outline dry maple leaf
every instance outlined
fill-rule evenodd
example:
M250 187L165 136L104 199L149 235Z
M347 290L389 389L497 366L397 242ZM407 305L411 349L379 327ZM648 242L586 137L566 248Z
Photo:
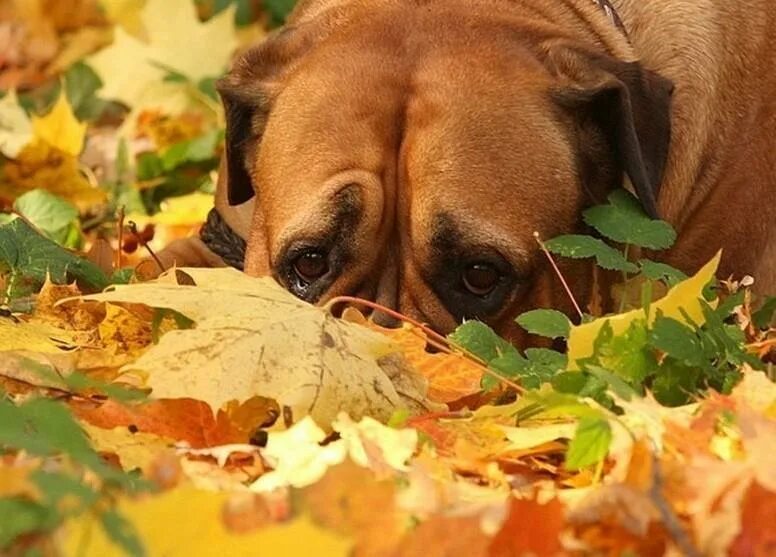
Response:
M71 408L80 419L97 427L109 429L120 426L133 429L140 432L162 436L178 441L184 441L194 448L209 447L232 443L246 442L248 438L232 425L224 414L215 415L207 403L190 399L162 399L131 405L109 400L102 403L76 400L70 401Z
M195 281L195 287L166 283L164 277L158 282L119 286L113 291L86 297L87 300L138 303L175 310L196 322L196 329L169 332L127 369L147 372L156 397L169 398L187 397L206 401L216 410L231 399L241 401L256 395L272 398L291 408L296 418L309 414L322 426L328 426L341 409L358 418L367 414L385 421L399 407L424 408L425 394L418 391L398 393L395 385L408 382L392 381L380 364L381 359L397 350L388 339L363 327L337 319L328 312L298 299L270 279L254 279L234 269L182 269Z
M428 380L428 395L431 400L442 403L449 403L480 391L480 384L483 372L481 367L459 353L431 353L426 350L427 341L425 333L416 327L406 323L400 328L388 328L382 327L367 319L358 311L349 307L343 313L343 319L365 325L389 337L400 349L408 363Z

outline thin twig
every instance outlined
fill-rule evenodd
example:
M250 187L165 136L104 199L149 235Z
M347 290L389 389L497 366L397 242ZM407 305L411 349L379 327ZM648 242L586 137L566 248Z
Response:
M125 212L125 208L123 205L118 208L118 247L116 255L115 267L117 270L121 268L122 260L123 244L124 228Z
M328 301L324 306L329 312L336 304L347 303L365 306L384 313L396 319L409 323L426 334L426 341L434 347L447 354L455 354L450 348L448 340L443 336L419 321L372 301L352 296L338 296ZM456 346L462 356L478 367L484 373L521 393L527 392L525 388L493 371L478 358L460 346Z
M140 245L147 250L159 268L161 272L165 272L167 270L164 266L161 261L158 257L150 247L142 236L138 232L136 223L130 220L128 223L128 227L130 231L133 235L138 243Z
M584 319L584 315L571 290L567 282L563 276L560 270L549 251L540 237L539 233L535 231L533 235L535 239L546 256L553 268L560 281L579 316L581 321Z

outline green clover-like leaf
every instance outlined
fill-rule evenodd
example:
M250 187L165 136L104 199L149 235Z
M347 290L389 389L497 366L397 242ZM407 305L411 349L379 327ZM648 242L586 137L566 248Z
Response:
M635 264L629 261L617 250L609 246L600 239L585 235L572 234L557 237L550 240L545 243L546 248L553 253L567 257L578 259L595 257L597 264L605 269L635 273L639 270Z
M676 234L672 227L665 221L652 219L645 213L637 199L631 194L625 190L620 189L613 192L609 195L609 204L592 207L583 212L584 221L604 236L614 241L652 249L665 249L673 245L676 239Z
M529 332L533 334L550 338L567 338L571 327L571 323L566 315L560 311L548 309L537 309L522 314L516 319L517 323Z

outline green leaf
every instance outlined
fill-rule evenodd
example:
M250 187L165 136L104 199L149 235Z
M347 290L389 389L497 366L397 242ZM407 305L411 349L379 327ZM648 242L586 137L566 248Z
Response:
M702 344L696 332L677 320L657 315L649 334L649 342L653 347L690 366L702 366L706 360Z
M665 221L651 219L643 210L637 199L632 194L620 188L609 195L609 204L592 207L583 212L583 217L585 222L604 236L617 242L654 249L665 249L673 245L676 239L676 234L672 227Z
M540 416L544 418L594 417L599 418L603 417L602 411L589 405L576 396L544 388L540 390L528 390L521 399L526 408L531 408L531 418ZM518 415L518 421L527 417Z
M552 350L532 348L527 350L524 358L516 350L507 352L489 362L489 367L502 376L509 378L517 378L524 387L531 389L540 387L543 383L551 381L554 376L564 370L567 362L565 355ZM489 387L489 382L483 381L483 388Z
M560 311L549 309L538 309L521 314L515 321L530 333L550 338L567 338L570 330L571 324L567 316Z
M594 343L594 355L591 361L583 363L583 368L586 369L589 363L596 364L624 379L634 386L641 386L644 380L658 365L648 345L648 335L645 320L634 320L623 335L614 335L611 324L607 321L600 331Z
M0 274L4 271L10 272L8 293L13 297L27 294L41 286L48 274L54 282L61 283L74 278L95 289L104 289L108 284L108 280L102 271L92 263L69 252L54 242L40 235L21 219L16 219L10 223L0 226Z
M570 442L567 450L565 467L569 470L577 470L598 464L607 456L612 439L612 429L607 419L600 417L582 417L579 422L574 438Z
M552 382L552 388L561 393L574 394L579 394L585 386L588 380L588 374L580 371L571 371L567 372L562 372L553 377Z
M61 472L52 472L40 470L36 470L31 474L31 478L38 487L45 498L45 502L48 507L60 508L60 502L67 497L72 497L63 509L68 514L77 514L88 509L94 505L100 497L99 493L75 477ZM72 504L73 499L79 502L78 507Z
M665 282L667 285L672 286L688 278L686 274L679 270L667 264L656 262L646 259L642 259L638 262L642 274L647 278L651 280L659 280Z
M679 361L672 358L665 358L652 384L651 388L656 400L663 405L672 407L686 404L692 400L692 395L697 392L700 370L696 367L688 366Z
M297 0L264 0L262 4L264 8L271 16L273 25L278 26L284 23L288 15L294 7Z
M143 544L136 531L133 525L123 517L114 509L111 509L102 513L100 517L102 525L106 533L114 543L123 549L125 553L134 557L143 557L147 554Z
M76 116L80 121L97 119L111 103L97 97L96 93L103 84L99 77L93 69L83 62L79 61L72 65L65 74L64 79L65 91Z
M41 231L50 239L60 244L64 245L67 240L69 230L73 225L77 226L79 213L75 206L63 199L42 189L37 189L28 192L17 198L14 204L14 209Z
M61 453L66 454L75 461L87 467L106 480L116 482L128 489L137 489L138 485L135 479L119 470L105 464L98 454L93 450L84 433L65 406L60 403L46 399L33 399L17 406L9 401L0 399L0 445L17 449L22 449L36 455L49 456Z
M164 171L169 172L187 163L194 163L206 161L213 159L216 155L216 150L223 136L223 132L217 129L206 133L196 138L178 143L171 146L162 153L161 158L162 167Z
M766 329L772 325L776 316L776 296L768 296L761 306L753 315L753 321L756 326L761 329Z
M449 341L476 356L487 364L503 354L513 353L517 353L516 348L498 335L489 327L485 324L479 321L468 321L457 327L455 331L448 336Z
M45 507L37 503L21 498L0 498L0 549L5 549L20 536L29 533L51 530L58 522L58 515L54 509Z
M633 387L619 376L601 367L589 364L586 368L586 372L590 374L595 378L605 382L614 394L626 401L630 401L633 397L640 396Z
M735 293L725 298L717 307L715 311L722 319L727 319L734 312L735 308L744 304L745 300L746 291L742 289Z
M620 252L606 244L600 239L589 236L576 234L560 236L547 241L545 245L549 251L558 255L577 259L595 257L597 264L604 269L623 271L630 273L635 273L639 270L636 265L626 259Z

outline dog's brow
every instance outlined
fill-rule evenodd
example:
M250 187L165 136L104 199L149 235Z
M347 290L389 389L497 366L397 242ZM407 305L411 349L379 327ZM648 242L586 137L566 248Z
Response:
M516 242L513 234L500 231L490 223L479 220L475 223L469 222L471 218L458 218L447 212L441 212L434 217L430 239L431 246L434 250L448 254L473 255L472 251L485 248L494 250L504 257L517 269L523 268L529 260L530 253Z

